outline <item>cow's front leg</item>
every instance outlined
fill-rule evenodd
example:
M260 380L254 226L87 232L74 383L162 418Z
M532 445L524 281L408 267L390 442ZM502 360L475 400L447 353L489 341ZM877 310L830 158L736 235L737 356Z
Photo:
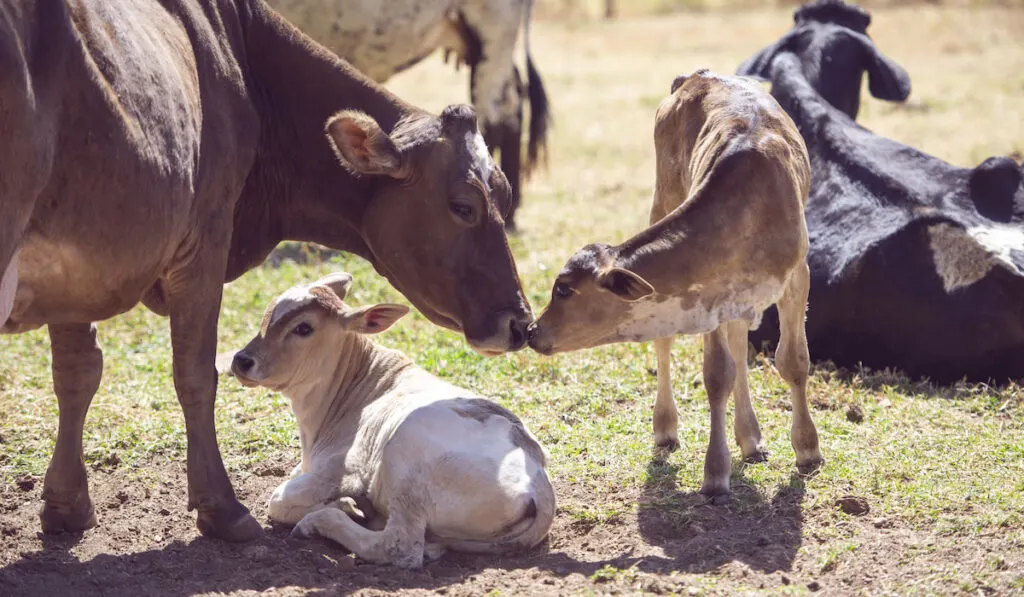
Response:
M254 539L262 533L262 528L236 497L225 470L217 443L214 412L217 385L216 358L216 335L226 258L218 259L215 253L200 246L192 252L192 259L203 262L183 266L169 275L165 287L167 291L173 354L173 377L179 401L184 411L187 441L187 463L189 507L198 509L197 526L203 534L231 541L246 541Z
M51 342L53 384L59 407L59 426L55 449L44 480L43 493L44 505L40 513L42 530L46 533L79 532L97 525L94 510L89 494L86 471L83 460L82 441L84 423L88 409L101 381L103 365L102 352L96 340L96 324L64 324L47 326Z
M657 357L657 392L653 415L653 423L656 454L662 456L679 448L678 431L678 411L672 395L671 374L671 348L674 337L671 336L654 340Z
M423 562L426 546L425 540L426 524L425 516L419 508L397 508L392 510L383 531L375 531L364 528L338 509L328 508L315 511L303 518L291 533L298 537L322 536L343 545L357 556L371 563L396 565L405 568L419 568ZM437 546L431 546L430 556L440 555ZM412 505L410 499L402 499L398 501Z
M748 345L748 323L742 319L726 323L730 353L736 367L735 385L733 392L735 404L734 432L737 443L741 448L744 459L747 463L766 462L768 457L756 416L751 403L748 379L747 357Z
M729 350L725 324L714 331L703 336L703 376L710 407L710 425L709 444L706 456L704 471L704 480L700 491L713 503L718 504L726 502L730 491L731 460L726 437L727 401L735 383L736 367Z

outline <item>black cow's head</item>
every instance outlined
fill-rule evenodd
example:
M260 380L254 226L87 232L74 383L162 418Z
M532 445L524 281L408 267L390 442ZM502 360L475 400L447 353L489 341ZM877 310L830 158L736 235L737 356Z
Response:
M891 101L905 101L910 92L910 80L904 69L880 53L866 32L871 16L860 7L847 4L840 0L817 0L801 7L794 14L794 27L774 44L765 48L740 65L736 74L771 79L771 63L777 55L784 52L795 54L799 58L808 81L825 100L854 119L858 113L861 81L864 71L868 73L870 91L875 98Z

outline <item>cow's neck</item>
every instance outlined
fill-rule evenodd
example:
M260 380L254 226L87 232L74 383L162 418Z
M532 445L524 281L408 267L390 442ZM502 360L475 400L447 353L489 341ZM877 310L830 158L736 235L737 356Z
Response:
M403 115L412 109L259 4L253 4L245 31L250 91L261 122L260 142L254 164L235 213L235 229L227 278L231 279L260 263L281 240L309 241L362 256L373 263L373 256L361 234L361 218L372 196L373 179L355 179L340 166L325 136L324 127L329 116L343 109L358 109L372 116L384 130L390 132Z
M333 371L324 371L310 384L290 387L286 393L292 404L292 408L299 426L302 446L303 462L308 463L316 447L324 442L333 443L327 433L344 428L341 421L359 417L361 411L393 388L401 374L413 364L402 353L379 346L360 334L346 334L334 353L338 356Z

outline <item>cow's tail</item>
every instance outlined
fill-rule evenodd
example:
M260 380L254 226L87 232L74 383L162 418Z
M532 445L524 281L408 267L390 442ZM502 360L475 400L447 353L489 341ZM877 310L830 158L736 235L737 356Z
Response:
M546 471L542 468L536 472L531 482L532 498L522 518L511 526L502 536L488 540L444 540L443 543L446 548L465 553L493 555L505 555L519 552L533 547L541 542L547 536L553 521L556 509L556 497Z
M527 94L530 112L529 132L527 152L527 159L525 163L525 173L528 177L537 165L546 163L547 151L547 134L553 123L548 98L541 78L533 63L530 51L530 27L534 0L527 0L523 14L524 24L524 48L526 56L527 76Z

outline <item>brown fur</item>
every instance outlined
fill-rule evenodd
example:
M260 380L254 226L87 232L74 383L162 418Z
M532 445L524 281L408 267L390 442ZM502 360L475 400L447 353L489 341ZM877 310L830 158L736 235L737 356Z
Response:
M475 348L490 355L520 346L529 314L504 232L500 209L509 185L499 174L481 182L479 217L470 225L449 213L454 183L483 177L481 165L468 162L458 146L469 140L422 135L423 121L438 119L404 103L298 32L259 0L128 0L89 2L0 0L0 168L0 275L18 257L18 285L11 314L0 313L0 330L10 333L48 325L53 342L54 384L62 413L55 454L44 483L43 529L50 532L83 530L95 523L81 459L81 429L103 363L89 324L127 311L139 302L170 318L175 386L185 413L188 442L189 506L197 508L202 532L229 539L251 539L262 530L235 497L221 461L214 430L216 326L223 284L259 264L281 240L311 241L365 257L435 323L463 332ZM339 110L354 116L348 137L329 140L371 160L340 167L323 135L325 121ZM418 143L395 145L415 128ZM386 146L391 160L380 160Z

